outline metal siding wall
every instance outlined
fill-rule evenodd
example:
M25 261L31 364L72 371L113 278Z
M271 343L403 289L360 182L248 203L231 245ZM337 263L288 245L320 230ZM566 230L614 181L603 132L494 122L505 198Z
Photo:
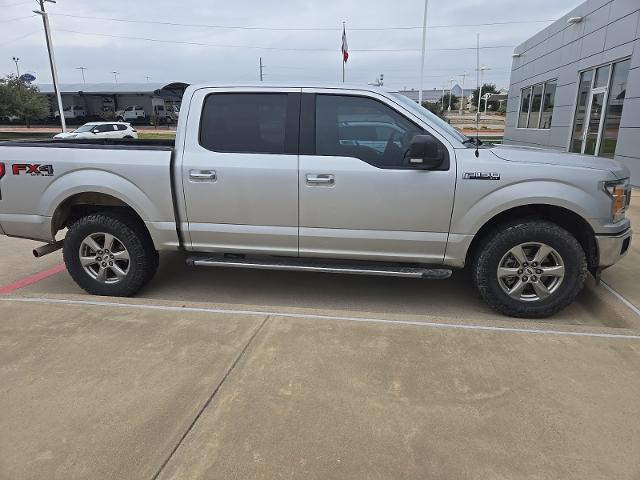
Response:
M640 186L640 0L588 0L514 49L522 56L513 59L505 128L505 143L527 145L566 150L568 146L577 94L579 71L630 56L632 60L615 158L627 164L632 172L632 183ZM521 88L554 78L558 80L551 130L516 129ZM581 23L567 26L566 19L576 16L585 16Z

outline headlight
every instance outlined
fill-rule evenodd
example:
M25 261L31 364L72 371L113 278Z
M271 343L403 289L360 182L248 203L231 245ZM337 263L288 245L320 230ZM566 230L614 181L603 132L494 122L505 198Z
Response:
M612 200L611 211L612 218L614 223L624 219L626 211L629 205L631 197L631 191L629 179L626 179L603 182L603 189Z

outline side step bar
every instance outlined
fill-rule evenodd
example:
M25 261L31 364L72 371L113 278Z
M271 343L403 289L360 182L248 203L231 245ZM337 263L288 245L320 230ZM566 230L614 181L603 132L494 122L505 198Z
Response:
M442 268L429 268L422 266L393 265L393 266L362 262L355 263L340 263L313 259L293 258L262 258L258 259L217 256L213 257L197 257L189 257L186 264L194 266L221 267L275 270L284 270L347 274L385 276L404 277L430 279L448 279L452 273L450 269Z

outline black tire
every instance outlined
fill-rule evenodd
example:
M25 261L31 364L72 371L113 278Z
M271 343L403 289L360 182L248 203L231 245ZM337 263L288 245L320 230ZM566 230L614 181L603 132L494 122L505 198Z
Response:
M496 311L509 316L525 318L544 318L555 314L570 304L583 288L587 273L587 265L585 252L575 237L564 229L549 221L533 219L501 225L486 236L476 250L476 256L473 262L472 275L475 284L485 302ZM531 301L513 298L503 288L498 277L498 269L505 255L512 249L520 244L535 243L546 244L555 250L564 264L564 278L549 296ZM535 295L533 285L526 288ZM524 277L517 277L506 281L516 281ZM543 281L541 276L535 280ZM549 277L545 277L545 281L549 281Z
M159 257L147 230L140 222L124 214L116 212L105 212L88 215L79 219L69 227L64 243L63 256L69 274L80 287L90 294L106 296L130 296L136 293L154 277L158 266ZM92 277L81 264L80 257L80 250L82 242L89 236L98 233L104 233L112 235L126 248L129 257L128 270L124 278L116 283L103 283Z

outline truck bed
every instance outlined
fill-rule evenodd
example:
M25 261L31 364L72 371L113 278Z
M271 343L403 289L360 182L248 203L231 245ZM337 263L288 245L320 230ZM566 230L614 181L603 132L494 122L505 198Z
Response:
M0 147L31 147L97 149L136 150L172 150L175 144L174 140L150 139L141 140L137 139L62 139L58 140L50 139L44 140L14 140L0 141Z

